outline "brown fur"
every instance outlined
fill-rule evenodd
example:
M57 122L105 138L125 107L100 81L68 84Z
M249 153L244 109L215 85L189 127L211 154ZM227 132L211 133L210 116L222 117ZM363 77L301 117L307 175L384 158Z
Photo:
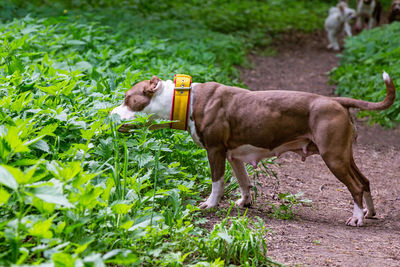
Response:
M133 88L130 90L126 92L124 102L131 110L136 111L140 111L144 109L150 102L151 98L154 93L156 89L157 84L162 80L155 76L153 76L152 80L147 81L143 81L134 86L139 90L132 90Z

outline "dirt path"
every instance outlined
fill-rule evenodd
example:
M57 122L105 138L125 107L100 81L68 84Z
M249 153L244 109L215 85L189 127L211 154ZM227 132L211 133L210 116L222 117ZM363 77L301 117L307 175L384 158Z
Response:
M393 130L384 130L378 126L370 127L361 121L357 121L359 138L354 150L356 163L364 174L370 179L372 192L377 212L376 220L366 220L364 227L356 228L346 226L345 221L351 214L353 206L350 193L329 171L318 155L311 156L303 163L298 155L289 153L276 160L280 167L273 167L277 174L279 183L273 178L261 177L257 182L262 195L248 212L248 216L260 216L271 230L268 236L269 256L281 263L300 266L400 266L400 128ZM276 55L267 57L256 55L249 56L255 68L242 70L242 81L252 90L282 89L307 91L327 95L333 95L335 87L328 84L327 72L339 64L335 54L326 50L322 32L309 35L289 34L280 44ZM276 202L277 193L293 193L304 192L303 198L312 200L312 205L295 208L295 218L291 220L274 219L271 215L271 202Z

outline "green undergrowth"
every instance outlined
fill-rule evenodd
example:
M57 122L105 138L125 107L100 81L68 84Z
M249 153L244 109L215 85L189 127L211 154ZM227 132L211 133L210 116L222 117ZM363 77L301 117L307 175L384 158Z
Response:
M340 66L332 71L331 76L331 81L338 84L337 91L338 94L375 102L382 101L386 94L385 84L382 78L382 72L385 71L392 77L396 86L400 86L400 66L398 63L400 59L400 37L398 33L400 30L400 23L394 23L392 24L379 27L369 31L364 31L359 35L355 37L346 39L345 50L340 60ZM397 97L393 106L386 110L382 111L363 111L359 113L360 117L368 116L370 123L378 123L383 126L390 127L396 126L400 121L400 99L398 96L399 92L397 89Z
M263 238L266 230L261 221L253 222L246 217L228 218L217 224L211 232L202 226L206 221L196 206L210 191L210 172L205 151L196 146L186 132L168 130L150 131L145 127L137 130L130 136L115 131L121 122L114 116L109 115L110 110L122 101L125 91L137 82L155 75L163 79L171 79L175 73L189 73L196 82L215 81L232 85L240 85L235 65L244 65L247 51L271 35L292 28L308 30L321 25L310 2L314 2L320 11L324 5L314 1L299 1L287 10L284 1L249 1L247 5L240 2L212 1L175 2L128 1L123 3L137 3L122 8L114 1L101 1L91 6L85 1L56 1L49 7L42 1L1 2L0 47L0 265L42 264L48 266L187 266L222 266L230 264L244 266L265 266L273 264L266 256L267 247ZM133 123L146 125L147 116L136 118ZM236 14L229 23L222 14ZM244 27L239 14L247 14ZM215 13L218 18L210 18L206 10ZM217 14L215 9L220 3L223 10ZM280 22L278 13L288 17ZM253 30L251 26L259 20L260 24ZM261 3L261 10L256 9L256 3ZM302 18L302 23L296 23L296 18ZM221 22L230 24L221 28ZM83 4L77 10L75 4Z

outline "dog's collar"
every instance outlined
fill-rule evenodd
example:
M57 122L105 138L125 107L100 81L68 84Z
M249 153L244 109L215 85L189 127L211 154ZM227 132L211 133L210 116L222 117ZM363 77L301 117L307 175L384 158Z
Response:
M174 80L175 87L174 92L172 104L171 115L171 121L174 121L170 124L170 128L174 129L185 130L187 129L187 126L189 111L190 98L192 86L191 85L192 81L192 77L188 75L182 74L176 74Z

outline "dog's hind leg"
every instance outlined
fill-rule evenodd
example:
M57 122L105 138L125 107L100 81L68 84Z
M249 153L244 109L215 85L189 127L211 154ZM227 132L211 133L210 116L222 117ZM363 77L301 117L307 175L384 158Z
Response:
M328 38L330 43L330 47L335 51L339 51L340 50L340 46L338 42L337 35L338 34L334 31L329 31L328 34Z
M364 209L365 218L373 218L376 214L371 194L369 181L361 172L355 163L353 156L351 158L351 167L353 172L361 182L362 183L364 188L363 195L366 206L366 209Z
M332 30L327 30L327 36L329 43L327 47L329 49L339 50L338 45L335 34L336 33Z
M364 213L363 210L363 185L361 181L352 173L352 169L350 163L349 154L345 155L334 155L328 152L326 153L320 153L323 159L331 171L342 183L346 185L352 196L354 201L354 205L353 216L347 220L346 224L352 226L362 226L363 224Z
M317 124L313 125L314 133L314 142L318 148L321 156L327 166L331 171L342 183L346 185L352 196L354 201L354 206L353 215L347 220L346 224L352 226L362 226L364 217L363 208L363 197L364 187L362 181L353 173L351 161L352 153L353 129L348 115L348 111L342 110L341 108L331 105L329 109L319 109L320 113L318 115L324 114L324 119L316 120Z
M240 207L245 207L250 206L252 202L252 198L250 190L252 187L252 185L248 176L245 166L243 162L239 160L231 158L228 158L228 160L238 181L240 187L241 193L241 198L235 203Z

